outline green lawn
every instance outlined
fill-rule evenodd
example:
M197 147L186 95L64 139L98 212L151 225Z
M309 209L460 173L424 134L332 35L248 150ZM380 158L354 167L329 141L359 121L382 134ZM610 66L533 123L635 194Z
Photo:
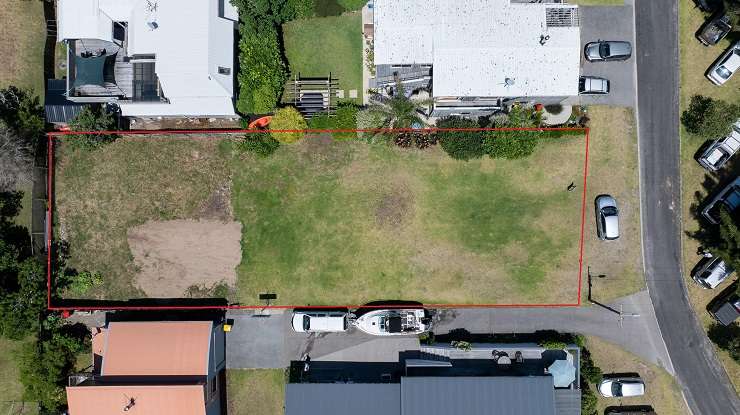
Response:
M284 400L285 378L284 370L243 370L233 369L227 371L227 398L229 415L282 415L284 411Z
M34 414L38 413L37 405L31 402L22 402L23 387L20 383L19 378L19 371L15 357L23 342L8 340L0 337L0 373L3 375L0 378L0 414L19 415Z
M248 157L234 161L232 201L236 218L243 223L242 262L238 270L238 298L245 304L256 304L259 292L276 292L279 304L358 304L377 299L403 299L437 303L494 303L575 302L581 194L564 190L570 182L582 180L584 137L560 138L542 144L530 159L513 161L485 159L467 162L454 161L437 148L421 151L351 142L335 142L329 138L312 136L295 145L281 147L271 158L260 160Z
M727 38L714 47L705 47L693 36L707 17L696 8L691 0L681 0L679 4L680 20L679 38L681 59L680 64L681 79L680 102L681 110L686 109L692 96L698 94L735 103L740 102L740 80L735 77L722 86L714 86L704 75L707 69L730 44ZM698 231L700 225L693 214L692 205L702 202L707 195L703 185L709 174L694 159L695 154L708 138L696 136L687 132L681 126L681 154L683 227L686 232ZM714 321L705 309L708 303L732 282L732 278L714 290L703 290L690 279L690 272L700 258L697 254L699 242L684 234L683 244L684 274L690 300L702 324L707 328ZM740 391L740 364L732 360L727 352L717 349L717 353L736 389ZM699 192L699 201L694 195Z
M349 89L355 89L359 92L357 102L361 102L363 93L362 80L362 66L363 62L362 49L363 42L361 30L361 16L359 11L338 16L322 17L292 21L283 25L283 31L285 51L289 63L291 76L299 74L304 77L328 77L329 73L339 79L339 88L344 90L345 98L349 98Z
M4 0L0 9L0 55L3 61L2 69L0 69L0 87L11 85L26 88L32 88L42 97L44 92L43 59L46 32L42 1L12 0Z

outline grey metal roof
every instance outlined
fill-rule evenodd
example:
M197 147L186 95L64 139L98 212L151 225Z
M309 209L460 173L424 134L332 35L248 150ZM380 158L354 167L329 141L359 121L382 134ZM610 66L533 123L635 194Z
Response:
M556 415L554 389L552 377L546 376L536 377L404 377L401 381L401 403L403 415L445 415L454 414L477 415Z
M398 384L286 384L285 415L400 415L400 388Z
M581 415L581 389L555 389L555 413L558 415Z
M45 117L47 122L52 123L67 123L78 115L86 105L68 100L65 95L66 89L66 80L50 79L47 82L47 90L45 98Z

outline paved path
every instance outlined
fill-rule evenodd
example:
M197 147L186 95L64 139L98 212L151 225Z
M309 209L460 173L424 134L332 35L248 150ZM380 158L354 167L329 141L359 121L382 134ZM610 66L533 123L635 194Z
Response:
M636 15L638 88L638 111L644 262L647 284L660 328L688 404L695 415L740 414L740 403L732 387L688 301L681 269L681 196L680 192L679 89L678 11L676 0L638 0L635 6Z

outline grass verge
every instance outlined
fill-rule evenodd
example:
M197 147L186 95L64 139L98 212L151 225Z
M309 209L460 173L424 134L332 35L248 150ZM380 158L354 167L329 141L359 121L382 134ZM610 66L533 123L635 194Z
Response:
M23 88L31 88L42 97L44 89L44 62L43 58L46 32L42 1L12 0L6 0L0 9L0 55L3 59L3 64L0 70L0 88L13 85Z
M641 290L645 285L642 274L640 226L639 185L637 158L637 139L634 116L631 109L611 107L591 106L589 110L590 124L590 143L589 170L584 245L584 278L583 293L588 293L587 273L590 269L592 277L592 300L604 303ZM610 194L617 200L620 216L620 239L613 241L602 241L597 238L594 202L597 196L602 194Z
M363 91L362 81L363 47L361 28L361 16L358 11L337 16L321 17L292 21L283 25L283 35L285 51L289 64L291 75L300 75L304 77L328 77L330 73L339 80L339 89L344 90L344 97L349 99L349 90L353 89L357 90L358 96L356 102L361 104Z
M230 369L226 371L227 381L227 400L228 404L227 411L228 415L282 415L284 411L284 400L285 378L284 370L248 370Z
M38 407L36 403L22 401L23 387L19 379L19 369L15 357L22 345L22 341L13 341L0 337L0 373L2 373L0 380L0 414L17 415L29 415L38 413Z
M688 291L689 298L702 325L707 329L713 321L706 309L708 304L736 278L729 279L715 290L703 290L690 279L690 272L700 259L697 253L700 243L685 234L698 230L700 225L692 207L701 205L709 192L717 189L705 189L707 173L694 158L696 153L706 140L689 133L681 126L681 145L682 207L684 232L683 249L683 272ZM740 102L740 90L737 79L733 79L723 86L717 87L704 77L705 71L730 44L727 38L714 47L704 47L695 37L695 33L703 23L706 16L696 8L691 0L683 0L679 2L680 22L679 36L681 57L680 66L681 77L680 104L681 111L687 108L691 97L698 94L731 102ZM734 385L736 391L740 391L740 364L730 358L728 353L715 347L717 353Z
M646 393L643 397L625 398L605 398L599 395L595 386L594 390L598 397L599 414L604 413L604 409L610 406L626 405L651 405L657 414L689 414L679 388L673 377L664 370L652 364L643 361L634 355L612 344L595 337L586 336L586 346L591 353L595 364L600 367L605 375L616 373L637 373L644 380L646 387Z

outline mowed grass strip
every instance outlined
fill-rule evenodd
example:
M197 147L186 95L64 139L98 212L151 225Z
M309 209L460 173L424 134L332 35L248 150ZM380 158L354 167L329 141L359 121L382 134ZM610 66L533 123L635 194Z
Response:
M291 76L299 74L303 77L328 77L330 73L339 80L339 89L345 90L345 99L349 97L349 90L354 89L358 91L358 97L357 102L361 102L363 91L362 81L363 47L361 15L358 11L337 16L311 18L292 21L283 25L283 39Z
M259 159L246 156L234 159L232 201L236 217L243 222L243 261L238 270L238 293L242 304L257 304L259 292L276 292L279 304L358 304L381 299L419 300L429 303L498 303L575 302L582 193L565 190L571 181L580 182L583 176L584 141L582 136L548 139L530 159L513 161L485 159L467 162L452 160L438 148L422 151L352 142L336 142L329 137L309 136L298 144L281 147L270 159Z
M55 184L57 235L70 243L70 265L80 271L100 272L104 278L104 285L89 293L92 298L125 299L143 295L132 284L136 271L127 241L127 229L150 220L164 220L190 218L195 215L214 190L229 180L226 161L218 150L218 139L195 140L149 137L145 138L123 138L93 151L76 151L58 142Z
M16 0L4 0L0 9L0 55L4 61L0 72L0 89L12 85L24 88L32 88L43 100L44 84L44 62L43 58L46 32L44 12L44 2L40 1Z
M232 415L283 415L284 409L285 371L269 369L249 370L230 369L226 371L227 395L227 414Z

